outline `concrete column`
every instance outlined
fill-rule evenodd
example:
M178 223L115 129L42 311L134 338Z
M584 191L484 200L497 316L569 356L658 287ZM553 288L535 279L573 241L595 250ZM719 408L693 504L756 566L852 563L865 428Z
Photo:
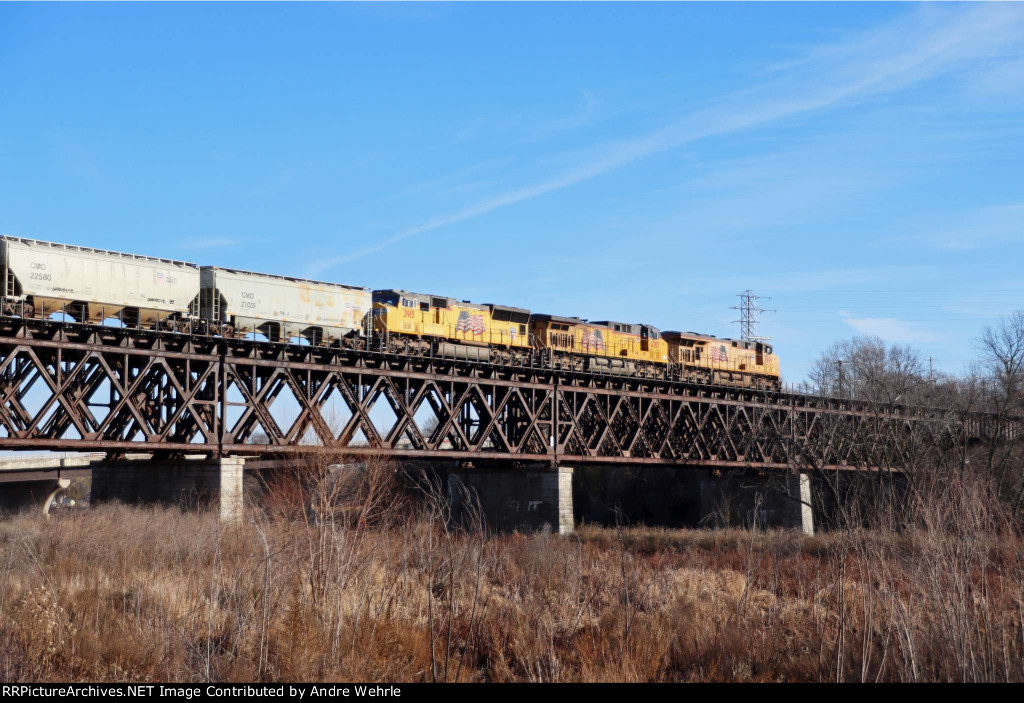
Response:
M215 507L222 521L228 522L241 520L244 510L243 481L245 459L238 456L211 460L199 459L185 459L174 461L124 461L93 467L91 502L118 501L129 504L161 503L177 505L183 508L198 508Z
M27 509L39 509L43 515L48 517L50 505L57 494L70 486L70 479L66 478L8 482L0 483L0 512L16 512Z
M219 515L222 522L236 522L242 520L244 513L244 495L243 484L245 459L238 457L228 457L220 460L218 505Z
M786 476L786 492L789 496L785 500L787 504L786 508L780 512L783 521L780 526L798 529L809 536L814 534L814 515L812 505L812 491L811 478L809 474L801 472L797 474Z
M570 535L574 527L572 492L573 469L569 466L552 469L469 468L452 471L448 477L449 499L454 520L465 523L470 520L477 507L487 527L499 531L548 531Z
M801 528L805 535L813 536L814 532L814 518L812 506L812 497L810 476L805 473L800 473L798 478L799 486Z
M566 535L571 534L574 530L573 480L573 467L558 467L556 471L557 481L552 499L557 505L557 513L558 517L557 528L558 534Z

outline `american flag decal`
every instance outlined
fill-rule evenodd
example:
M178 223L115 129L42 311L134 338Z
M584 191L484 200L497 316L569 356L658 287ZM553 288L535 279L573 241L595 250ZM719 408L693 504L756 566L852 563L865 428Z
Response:
M709 347L709 357L711 362L720 362L725 363L728 359L728 355L726 347L723 345Z
M582 336L581 343L584 351L605 351L605 345L602 333L600 330L591 330L587 329Z
M482 314L472 314L467 311L461 311L457 320L456 329L456 333L460 332L477 335L482 334L485 330L485 323Z

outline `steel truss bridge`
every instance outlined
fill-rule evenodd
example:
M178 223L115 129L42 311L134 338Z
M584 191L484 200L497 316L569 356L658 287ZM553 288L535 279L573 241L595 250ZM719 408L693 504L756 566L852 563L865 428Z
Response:
M846 400L622 376L561 371L544 365L509 366L361 350L303 346L5 317L0 320L0 449L103 451L112 456L138 451L170 456L184 453L285 455L326 449L350 454L422 459L564 463L617 463L717 467L786 468L799 447L819 439L821 465L840 466L852 463L858 428L894 437L927 426L933 442L949 429L942 411L893 409L882 410ZM290 395L294 416L282 422L279 409ZM976 436L992 431L978 419L971 421Z

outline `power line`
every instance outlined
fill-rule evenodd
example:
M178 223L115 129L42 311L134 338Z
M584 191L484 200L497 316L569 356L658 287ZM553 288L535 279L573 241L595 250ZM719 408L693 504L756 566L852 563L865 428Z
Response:
M875 290L859 289L859 294L881 294L885 295L894 294L908 294L957 293L959 289L946 287L948 288L937 290L916 289L910 290L898 290L894 289L882 290ZM1020 286L1016 288L985 288L981 291L976 288L964 289L971 292L1011 292L1020 293L1024 292L1024 286ZM837 297L847 295L841 291L831 295ZM789 296L775 296L778 298L795 299ZM823 290L822 294L827 295Z
M740 310L740 320L733 321L740 324L741 339L745 341L769 341L771 337L761 337L756 334L758 321L756 316L760 313L777 311L757 307L758 296L748 289L738 295L741 305L730 308Z

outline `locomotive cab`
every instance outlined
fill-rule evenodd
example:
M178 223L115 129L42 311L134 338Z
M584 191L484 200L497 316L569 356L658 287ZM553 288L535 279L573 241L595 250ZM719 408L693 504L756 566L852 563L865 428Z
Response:
M528 325L530 310L493 304L477 304L445 296L418 293L397 289L382 289L373 292L373 333L389 338L395 336L413 344L411 348L424 350L428 349L419 340L441 341L446 340L458 343L438 346L439 351L445 355L457 353L468 358L484 358L486 354L465 351L465 347L529 348Z
M609 329L609 343L616 355L639 361L658 363L668 363L668 347L662 336L660 329L646 323L626 323L606 320L594 322L590 324Z
M541 314L535 314L530 317L531 333L534 345L540 348L571 352L576 349L576 328L583 323L580 318Z
M779 388L779 374L778 361L771 346L761 341L723 339L710 335L688 332L667 331L662 335L668 344L670 362L679 366L683 378L693 381L752 387Z

